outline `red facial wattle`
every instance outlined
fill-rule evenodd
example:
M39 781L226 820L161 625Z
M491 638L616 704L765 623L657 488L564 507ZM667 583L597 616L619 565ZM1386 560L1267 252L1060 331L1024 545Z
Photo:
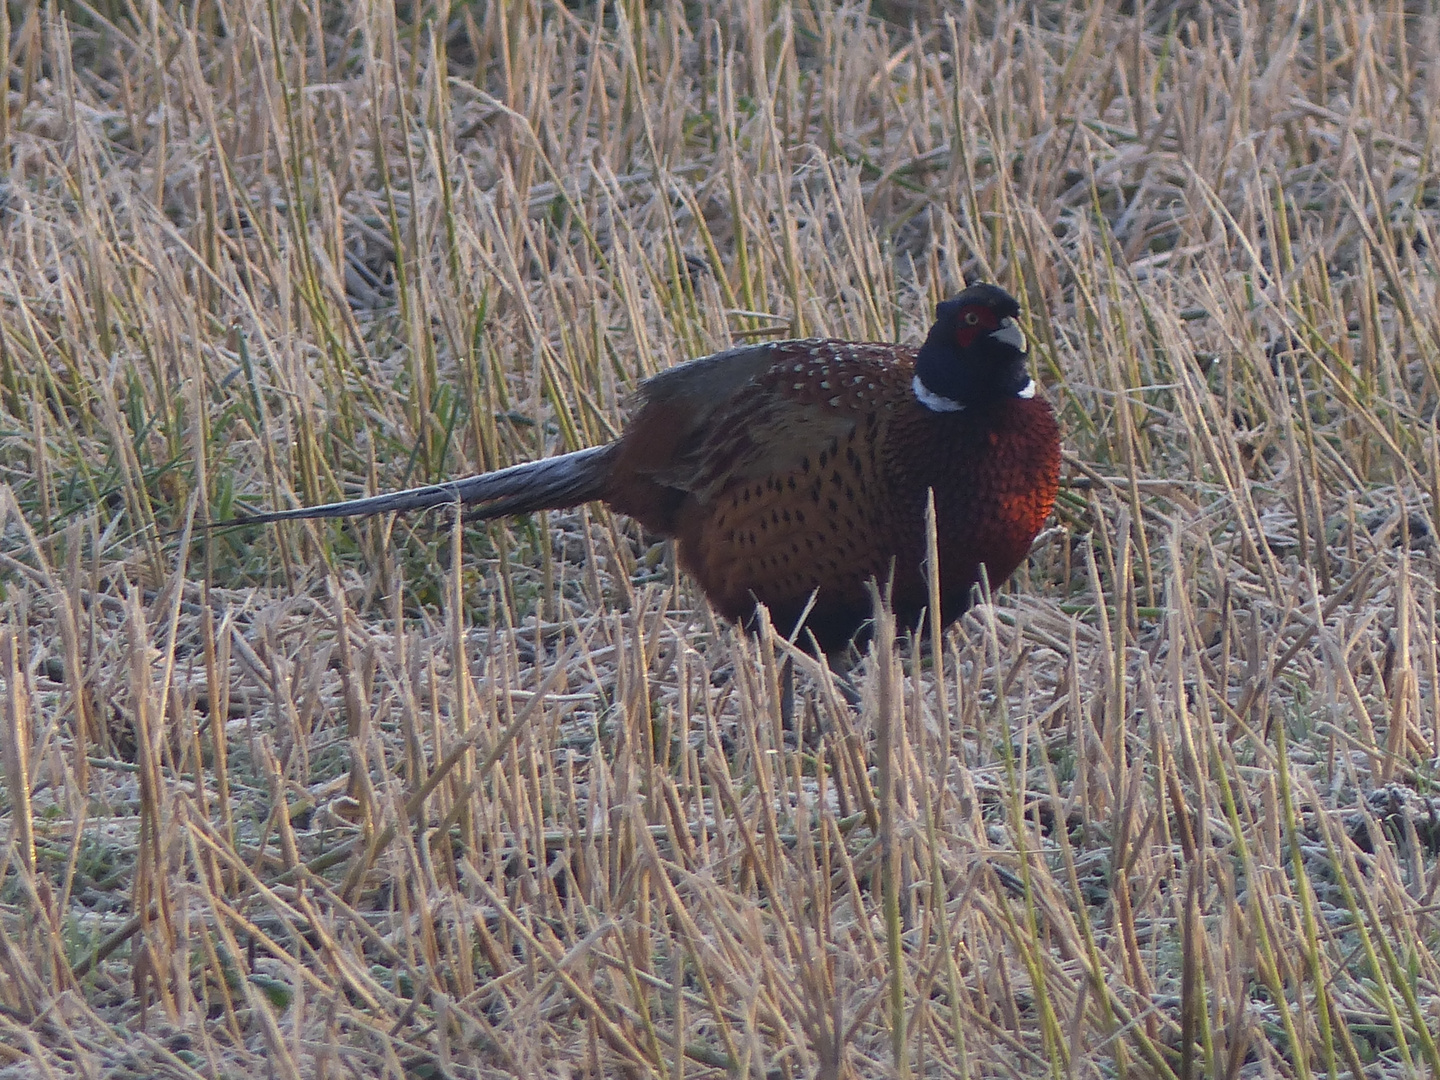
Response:
M968 305L959 312L957 318L956 343L961 350L970 348L978 338L997 329L1000 324L1000 317L992 307L979 304Z

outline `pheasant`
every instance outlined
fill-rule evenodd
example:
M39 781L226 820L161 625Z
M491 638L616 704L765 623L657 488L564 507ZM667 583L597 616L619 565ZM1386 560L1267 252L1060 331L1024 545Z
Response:
M225 524L247 524L410 511L458 502L482 519L601 501L651 531L676 540L679 561L724 618L749 625L758 603L768 607L775 626L788 635L800 621L819 649L833 654L864 633L871 616L868 580L889 581L898 626L915 626L928 602L924 518L928 490L935 493L942 621L947 624L964 612L982 569L997 586L1021 564L1052 508L1059 484L1060 438L1055 416L1027 370L1027 340L1016 323L1018 303L997 285L976 284L937 306L934 324L922 346L809 339L742 346L678 365L641 383L629 422L614 442L441 484L331 504L247 515Z

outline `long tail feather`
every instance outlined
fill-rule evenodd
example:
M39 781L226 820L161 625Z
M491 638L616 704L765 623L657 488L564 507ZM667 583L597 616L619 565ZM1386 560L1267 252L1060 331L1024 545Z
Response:
M548 458L458 480L376 496L314 506L254 514L243 514L231 520L212 524L218 526L259 524L295 520L363 516L420 510L445 505L476 506L472 517L489 518L544 509L560 509L603 498L615 443Z

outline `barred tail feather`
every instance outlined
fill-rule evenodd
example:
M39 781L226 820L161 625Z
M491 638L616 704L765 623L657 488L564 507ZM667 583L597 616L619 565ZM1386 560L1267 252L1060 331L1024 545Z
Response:
M364 516L429 509L438 506L458 504L475 508L470 516L482 519L546 509L560 509L603 498L615 451L615 443L556 456L458 480L376 496L314 506L254 514L244 514L214 525L260 524L296 520Z

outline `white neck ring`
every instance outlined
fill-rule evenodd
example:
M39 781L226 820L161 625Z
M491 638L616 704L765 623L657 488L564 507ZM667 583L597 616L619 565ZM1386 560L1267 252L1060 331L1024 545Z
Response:
M917 373L912 380L912 387L914 395L926 408L936 412L956 412L963 411L964 405L956 401L937 394L927 388Z

